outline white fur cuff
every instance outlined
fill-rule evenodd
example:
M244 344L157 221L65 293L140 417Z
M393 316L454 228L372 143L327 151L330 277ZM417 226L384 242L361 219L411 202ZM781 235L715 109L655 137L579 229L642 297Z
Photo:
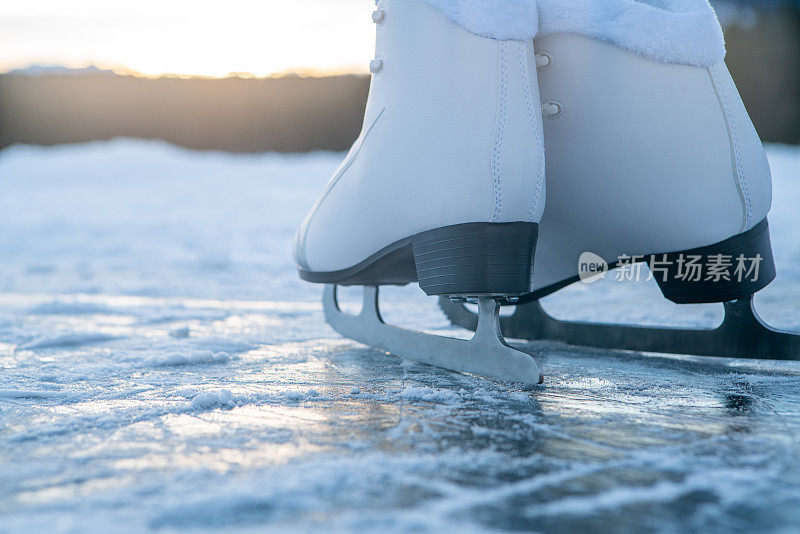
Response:
M508 40L512 39L519 40L529 39L537 34L539 17L537 6L537 0L425 0L429 4L443 12L447 17L472 33L485 37Z
M577 33L608 42L643 55L655 61L703 66L710 66L725 58L725 49L723 35L715 14L707 0L425 0L452 20L472 33L497 39L524 39L556 33Z

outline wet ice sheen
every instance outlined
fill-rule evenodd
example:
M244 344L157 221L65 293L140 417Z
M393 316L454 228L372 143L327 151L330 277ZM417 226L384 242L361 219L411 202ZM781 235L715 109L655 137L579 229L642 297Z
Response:
M793 530L800 522L800 364L645 356L548 345L536 347L546 372L546 384L529 393L509 384L451 373L387 356L340 338L324 324L319 303L320 288L297 281L289 255L292 232L341 156L336 154L235 156L184 151L159 142L119 141L52 148L16 147L0 152L4 194L0 199L0 524L2 532L168 531L309 531L440 531L455 524L461 531L524 530L579 532L604 528L633 532ZM769 152L775 176L776 208L771 218L781 278L761 298L764 313L784 326L798 326L798 239L800 150L772 146ZM700 324L713 319L713 311L691 310L679 318L644 286L603 285L554 297L549 305L561 314L608 320L635 319ZM440 312L414 288L388 290L387 317L405 325L448 330Z

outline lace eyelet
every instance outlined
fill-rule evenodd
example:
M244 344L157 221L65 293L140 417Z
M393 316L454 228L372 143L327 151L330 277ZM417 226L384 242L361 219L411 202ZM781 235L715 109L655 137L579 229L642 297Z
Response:
M538 70L546 67L550 65L552 61L551 55L544 53L538 53L538 51L535 55L536 66Z
M550 118L554 117L558 115L562 112L562 106L556 102L549 101L542 104L542 115L546 118Z
M372 74L376 74L382 70L384 64L383 59L379 58L376 58L371 61L370 60L369 69Z

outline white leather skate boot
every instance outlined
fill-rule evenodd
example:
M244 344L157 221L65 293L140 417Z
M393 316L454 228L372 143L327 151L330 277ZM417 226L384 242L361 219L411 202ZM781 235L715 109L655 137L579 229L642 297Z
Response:
M376 56L369 66L373 74L362 132L296 234L295 259L302 279L328 284L373 286L417 282L427 294L482 298L481 308L486 314L486 334L496 346L516 354L520 368L507 367L487 353L487 344L469 356L460 344L451 349L405 339L395 343L390 341L396 330L373 333L374 324L351 325L337 310L333 288L327 290L325 303L328 322L347 336L398 354L452 369L536 383L540 378L540 369L531 365L532 358L498 342L495 299L529 293L537 228L545 203L543 137L533 41L492 40L469 33L421 0L381 0L372 17L377 26ZM375 295L368 293L366 307L374 306Z
M535 39L542 104L547 162L547 201L540 228L534 271L534 292L519 299L514 313L499 320L503 333L513 338L554 341L586 347L696 355L797 360L800 354L800 334L775 330L758 318L751 296L776 277L766 218L771 205L771 177L764 150L723 61L708 68L650 61L639 54L577 34L557 34ZM666 328L561 321L547 314L537 299L579 280L581 255L592 251L613 266L618 262L647 261L665 297L677 303L724 302L724 321L717 328ZM455 325L475 329L475 315L462 304L439 299L443 310Z
M584 251L594 252L611 264L625 256L656 263L659 271L653 273L666 297L678 303L728 301L746 297L766 286L775 276L766 217L771 205L771 178L765 152L723 61L708 68L656 62L616 46L576 34L557 34L536 39L547 159L548 192L535 263L535 297L543 296L577 280L579 259ZM696 257L693 263L702 265L701 270L686 268L690 257Z
M385 0L379 3L373 19L377 26L376 58L370 65L373 75L362 132L296 235L296 261L302 278L314 282L372 285L418 282L427 294L490 295L517 295L530 291L530 260L545 199L544 169L538 89L532 40L527 42L484 39L461 28L421 0Z

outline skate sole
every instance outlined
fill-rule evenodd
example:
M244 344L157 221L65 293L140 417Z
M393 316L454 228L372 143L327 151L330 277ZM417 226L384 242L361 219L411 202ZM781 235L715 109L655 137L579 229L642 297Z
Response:
M633 351L760 359L800 360L800 333L773 329L758 316L753 303L753 295L773 280L776 274L767 224L766 219L750 230L712 245L679 252L649 256L666 263L667 269L662 278L655 277L665 297L677 303L724 303L724 319L721 325L714 329L649 327L564 321L549 316L537 299L579 280L577 276L522 297L512 315L500 317L499 324L503 334L509 337L534 341L555 341L577 346ZM740 256L746 259L760 258L758 272L751 272L740 281L737 275L730 273L727 281L724 276L717 280L716 274L686 275L688 258L696 258L695 263L715 262L718 266L723 260L730 263L734 272ZM478 328L478 315L460 303L440 297L440 306L453 324L471 330ZM682 258L682 273L678 269L678 261Z
M466 223L423 232L392 244L352 267L338 271L318 272L299 269L300 278L312 282L345 285L402 285L417 281L428 295L461 295L466 296L497 295L518 296L521 304L536 301L580 280L578 274L530 293L530 285L538 228L536 223ZM776 276L767 218L749 230L715 244L682 251L638 256L638 261L649 263L653 260L663 266L664 271L654 276L665 298L679 304L728 302L745 298L765 288ZM730 264L725 276L710 276L707 270L688 272L688 261L701 266ZM740 256L747 261L758 261L757 272L737 274L735 270ZM619 267L618 262L612 262L608 268Z
M516 296L529 293L531 288L534 252L538 235L537 223L516 222L511 223L466 223L444 227L420 233L389 245L355 266L342 270L322 272L298 269L301 278L307 281L326 284L371 286L386 285L402 285L416 281L427 295L489 296Z
M768 220L764 219L750 230L711 245L676 252L641 255L637 261L647 263L656 262L665 270L653 276L666 299L679 304L728 302L747 298L767 286L776 276L776 272L770 238ZM519 303L524 304L538 300L580 280L576 274L559 282L539 289L520 298ZM757 272L743 273L741 277L735 272L740 255L745 260L747 268L753 267L752 261L758 262ZM723 266L729 264L726 275L720 276L708 271L707 266L712 265ZM686 267L689 261L705 267L699 271ZM619 262L609 263L609 269L619 267Z

